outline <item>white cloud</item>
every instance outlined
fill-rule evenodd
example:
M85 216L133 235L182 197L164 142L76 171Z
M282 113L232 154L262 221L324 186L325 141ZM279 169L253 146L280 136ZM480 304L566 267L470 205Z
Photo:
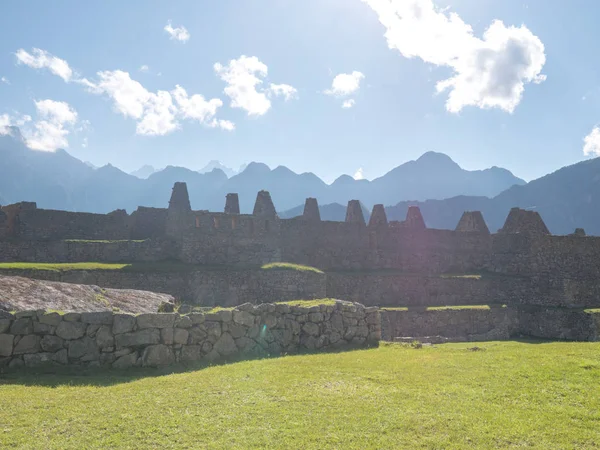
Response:
M4 76L0 78L0 82L5 84L9 85L11 84L9 80L5 77Z
M35 101L37 113L39 119L33 125L33 129L23 128L22 133L26 140L28 147L35 150L53 151L59 148L68 148L67 136L70 132L70 127L76 123L78 117L77 113L68 103L46 99L46 100Z
M12 126L12 121L11 117L7 114L3 114L1 115L0 116L0 136L6 135L10 133L10 131L9 127Z
M207 101L202 95L198 94L188 96L187 92L178 84L172 92L180 112L183 117L197 121L212 128L220 128L229 131L235 130L235 126L232 122L224 120L218 120L214 118L218 109L224 104L220 99L212 99Z
M493 21L481 38L474 36L472 28L455 13L437 8L431 0L362 0L375 11L386 30L385 36L389 47L397 50L406 58L419 58L428 63L453 69L453 75L448 79L438 82L436 88L438 92L449 90L446 109L451 112L459 112L466 106L475 106L481 108L497 108L512 113L521 100L525 83L542 83L547 78L541 72L546 60L544 45L525 25L506 27L502 21Z
M46 51L37 48L33 48L32 53L29 53L23 49L19 49L16 54L17 59L20 64L24 64L30 67L37 69L47 68L54 74L62 78L65 82L69 82L73 76L73 72L66 61L54 56Z
M152 93L137 81L132 79L128 72L116 70L98 72L99 81L95 83L89 82L90 91L97 94L103 93L109 96L113 101L115 110L123 115L137 120L136 133L142 135L165 135L180 127L176 119L177 109L174 104L170 93L166 91L159 91Z
M342 108L347 109L352 108L355 104L355 100L353 99L348 99L350 100L345 100L342 105Z
M271 83L267 89L262 88L263 80L268 74L268 67L255 56L250 57L242 55L237 59L230 60L226 66L219 63L214 64L215 73L227 84L223 92L231 99L231 107L243 109L251 116L262 116L272 107L269 97L283 97L286 101L297 97L297 89L287 84L275 84Z
M597 126L592 129L592 130L584 139L584 144L583 151L584 155L589 156L600 156L600 128Z
M364 171L362 167L361 167L359 168L358 168L353 177L356 180L361 180L365 179L364 175Z
M290 85L284 84L275 84L271 83L269 88L267 92L269 96L273 96L275 97L280 96L284 97L285 101L288 101L292 99L297 98L297 89Z
M183 26L173 28L171 21L168 21L167 25L163 29L169 34L171 39L174 39L185 43L189 40L190 34L187 29Z
M138 70L141 72L145 73L149 71L149 66L147 65L144 65L140 66Z
M364 74L358 71L354 71L348 74L342 73L337 75L333 80L331 89L325 91L326 94L338 97L344 97L352 94L358 91L360 87L360 81L364 78Z
M180 128L180 119L188 119L195 120L210 128L217 128L232 132L235 128L235 124L228 120L216 119L215 114L224 103L218 98L207 100L201 95L197 94L189 96L183 87L177 86L172 92L161 90L152 93L140 83L132 78L128 72L118 70L97 72L97 80L91 80L73 75L72 70L67 80L49 64L35 65L26 63L32 67L47 67L54 73L67 81L72 81L85 87L89 92L99 95L104 94L112 100L114 109L126 117L137 120L136 134L153 136L158 135L165 135ZM54 59L62 62L68 68L67 62L53 56L42 50L34 49L35 54L44 55L45 60ZM87 127L86 123L82 123L82 129ZM53 122L45 121L53 125L58 122ZM41 140L34 138L34 143ZM41 108L45 108L44 104L40 104ZM26 52L20 49L18 53ZM66 131L63 127L60 131ZM57 131L56 136L61 135ZM42 123L40 127L46 126Z
M258 116L263 115L270 109L271 103L264 92L256 90L264 82L260 79L267 75L268 71L268 67L256 57L249 57L242 55L236 60L231 60L225 67L219 63L214 63L214 69L216 73L227 85L223 92L231 99L231 107L244 109L250 115L254 115Z

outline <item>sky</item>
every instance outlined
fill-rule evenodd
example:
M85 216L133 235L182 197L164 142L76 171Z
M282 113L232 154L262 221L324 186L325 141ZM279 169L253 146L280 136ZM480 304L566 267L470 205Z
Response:
M313 172L328 182L343 174L373 179L429 150L446 153L464 168L471 170L502 166L528 181L563 167L600 154L600 59L596 58L600 4L587 0L327 0L218 0L63 2L6 0L0 13L0 133L5 133L9 124L19 126L30 148L40 152L63 148L76 157L98 166L110 163L128 172L147 164L160 168L170 165L199 169L212 159L234 168L251 161L261 161L273 168L283 164L298 173Z

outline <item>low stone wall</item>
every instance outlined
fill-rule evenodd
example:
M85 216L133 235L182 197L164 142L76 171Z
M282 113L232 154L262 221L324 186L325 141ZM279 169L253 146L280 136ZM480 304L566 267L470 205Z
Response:
M437 336L453 341L471 341L504 340L519 336L530 338L581 341L600 341L600 312L581 309L565 308L550 308L527 306L483 309L470 308L460 309L381 310L382 339L391 341L398 337L413 337L417 338Z
M555 308L523 308L519 310L519 329L521 334L535 338L583 341L596 341L600 340L600 312L591 312L579 309Z
M333 272L327 274L327 297L361 302L366 305L389 306L418 306L504 304L515 306L520 305L531 305L543 307L591 308L600 306L600 283L562 278L558 279L543 275L533 277L507 276L499 274L485 274L481 276L461 276L389 273Z
M395 310L381 310L382 334L382 339L390 341L397 337L411 337L440 336L456 341L506 340L518 333L518 316L515 309L504 307L506 308L474 309Z
M43 270L4 270L0 271L1 275L21 276L29 278L79 284L90 284L107 288L144 290L169 294L186 303L201 306L222 306L229 307L247 303L264 303L297 300L310 300L326 298L326 274L310 271L253 269L245 270L206 270L170 272L138 272L114 270L71 270L62 272Z
M12 369L45 365L70 366L104 366L116 368L153 367L204 360L212 361L221 359L327 350L353 346L375 346L381 338L381 326L378 308L367 308L358 303L336 302L335 304L307 307L284 304L245 304L231 310L222 310L212 313L193 313L186 315L175 313L148 313L135 316L110 312L68 313L63 315L41 311L24 311L13 314L0 312L0 368Z

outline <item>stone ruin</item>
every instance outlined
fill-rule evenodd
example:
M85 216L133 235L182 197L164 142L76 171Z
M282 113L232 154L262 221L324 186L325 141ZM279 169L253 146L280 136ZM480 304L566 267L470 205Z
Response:
M168 208L139 208L130 215L120 210L105 215L38 209L34 203L24 202L0 208L0 262L125 262L133 264L175 262L185 265L186 270L171 272L150 269L122 271L55 272L32 270L25 273L28 277L127 289L144 289L173 295L185 303L203 306L220 305L225 306L299 299L336 298L378 307L407 306L414 317L407 322L403 312L385 313L405 329L415 322L422 330L440 330L460 336L508 336L516 334L548 338L589 339L595 335L587 318L578 316L588 308L600 308L600 238L586 236L582 229L569 236L551 235L538 212L512 208L501 231L491 234L480 211L466 211L454 230L429 229L418 207L409 207L405 222L389 222L383 205L375 205L367 225L359 201L349 201L345 222L321 221L317 199L307 198L302 217L279 219L269 192L259 191L252 214L240 214L238 194L226 195L224 213L191 209L186 183L175 183ZM507 309L494 309L489 313L454 312L449 316L425 309L430 306L477 305L506 305ZM288 263L310 266L320 270L268 270L261 268L268 263ZM0 270L0 275L24 275L22 271ZM396 334L401 332L391 324L387 329ZM472 328L476 322L490 329Z

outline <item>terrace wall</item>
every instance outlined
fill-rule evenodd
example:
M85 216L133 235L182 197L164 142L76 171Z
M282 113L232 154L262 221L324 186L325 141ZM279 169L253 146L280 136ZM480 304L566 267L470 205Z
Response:
M326 274L307 271L269 270L174 270L168 271L152 270L146 271L133 268L129 270L71 270L62 272L45 270L2 270L2 275L22 276L35 279L101 286L109 288L145 290L173 295L177 299L186 303L199 306L234 306L249 302L254 303L320 299L326 297Z
M192 313L184 316L175 313L128 315L109 311L59 314L40 311L25 311L14 314L0 312L0 370L37 367L46 365L63 366L111 367L117 369L142 366L147 367L167 366L173 364L268 355L272 356L307 351L325 351L350 347L378 345L381 335L380 316L377 308L366 308L359 304L338 302L333 305L306 307L279 304L243 305L232 310L224 310L214 313Z

